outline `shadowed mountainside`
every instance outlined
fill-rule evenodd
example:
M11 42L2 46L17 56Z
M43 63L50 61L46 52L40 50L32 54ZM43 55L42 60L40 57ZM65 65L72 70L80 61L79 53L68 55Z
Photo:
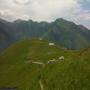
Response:
M15 42L20 40L36 38L39 39L39 38L44 39L60 44L65 47L69 49L79 49L84 48L88 46L89 46L90 42L90 31L88 29L81 25L76 25L75 23L65 20L61 18L60 19L56 19L55 21L50 23L46 22L37 22L30 20L26 21L22 20L17 20L13 22L8 22L4 20L0 19L0 50L2 50L10 45Z

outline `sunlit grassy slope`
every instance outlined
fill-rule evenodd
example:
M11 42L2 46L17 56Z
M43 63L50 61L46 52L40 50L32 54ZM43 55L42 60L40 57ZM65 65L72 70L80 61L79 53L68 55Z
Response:
M27 40L19 42L13 45L2 53L0 56L0 88L7 87L13 88L14 87L18 88L18 90L41 90L39 81L41 80L44 88L44 90L90 90L90 62L89 57L90 59L89 52L88 50L88 54L79 54L79 52L77 51L66 50L59 46L55 44L54 46L49 46L48 43L50 42L41 40L37 40L33 39L35 40ZM29 63L27 63L28 61L41 62L45 64L45 66ZM56 62L51 64L47 64L47 60L53 60L51 59L60 60ZM65 58L66 59L62 60L57 59L61 56L64 56Z

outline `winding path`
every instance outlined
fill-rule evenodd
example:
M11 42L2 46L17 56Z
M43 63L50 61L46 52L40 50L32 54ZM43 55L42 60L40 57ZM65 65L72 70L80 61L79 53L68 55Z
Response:
M44 90L44 86L41 79L40 80L39 82L41 90Z

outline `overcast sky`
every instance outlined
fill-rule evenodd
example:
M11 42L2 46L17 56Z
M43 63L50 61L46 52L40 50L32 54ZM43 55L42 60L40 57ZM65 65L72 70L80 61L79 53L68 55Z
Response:
M2 18L10 21L18 19L24 19L26 20L31 19L37 21L49 21L49 22L54 20L58 18L63 18L68 20L73 21L78 24L82 24L88 27L89 29L90 27L90 0L0 0L0 18Z

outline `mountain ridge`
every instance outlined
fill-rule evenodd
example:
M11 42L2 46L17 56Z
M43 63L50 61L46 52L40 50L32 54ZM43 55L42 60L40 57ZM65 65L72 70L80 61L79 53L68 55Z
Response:
M65 20L65 19L60 18L50 23L50 22L41 21L43 22L38 22L31 20L25 21L27 20L22 20L20 19L13 22L9 22L2 19L0 19L0 35L1 33L0 38L1 38L0 43L1 44L0 47L0 51L1 51L17 41L19 41L25 39L40 38L52 41L53 42L60 44L69 49L81 49L89 46L90 44L90 33L89 29L85 28L84 26L78 25L70 21ZM8 37L9 35L9 39Z

